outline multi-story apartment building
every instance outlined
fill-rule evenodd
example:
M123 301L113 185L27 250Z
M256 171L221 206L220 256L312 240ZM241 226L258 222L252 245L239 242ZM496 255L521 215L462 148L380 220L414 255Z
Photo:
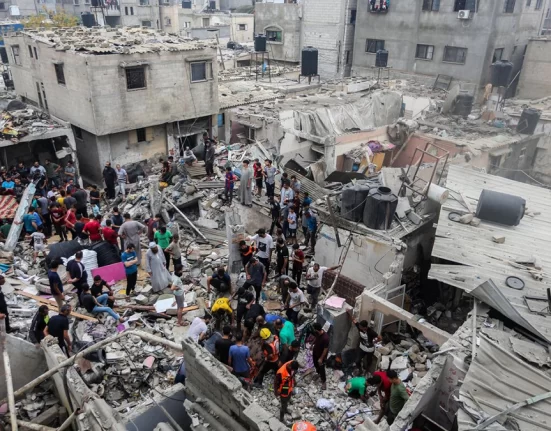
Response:
M388 65L395 70L430 75L445 74L457 79L483 85L489 81L490 65L497 60L511 60L514 64L513 78L519 73L529 38L538 34L549 0L393 0L386 11L373 11L372 0L358 0L357 19L352 70L354 75L372 75L377 50L384 49L389 51Z
M257 3L255 7L255 33L266 33L268 41L268 51L275 60L296 62L300 61L300 52L304 46L311 46L318 49L319 63L318 71L321 76L328 79L350 76L353 55L357 0L303 0L299 2L285 2L294 4L284 4L267 1L263 3Z
M17 95L27 102L38 106L52 115L71 124L74 130L78 158L81 172L88 180L101 181L101 168L107 160L122 164L136 162L169 152L176 154L182 151L184 145L194 146L199 144L203 131L217 131L217 115L219 111L217 75L216 44L204 41L191 41L144 28L92 29L77 27L42 31L30 30L16 33L4 38Z

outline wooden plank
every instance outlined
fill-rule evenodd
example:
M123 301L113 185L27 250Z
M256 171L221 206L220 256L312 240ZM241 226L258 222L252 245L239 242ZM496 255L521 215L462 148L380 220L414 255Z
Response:
M48 308L53 311L58 311L58 307L52 303L52 302L45 298L28 293L20 290L16 290L15 293L35 300L43 304L48 305ZM92 317L75 312L71 312L70 315L73 317L98 323L97 319Z

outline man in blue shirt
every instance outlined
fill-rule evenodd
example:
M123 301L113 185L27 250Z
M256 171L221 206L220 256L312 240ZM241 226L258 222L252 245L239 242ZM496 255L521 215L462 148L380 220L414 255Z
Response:
M138 262L136 253L133 244L129 243L126 247L126 251L122 253L121 257L124 264L126 273L127 281L126 295L128 298L134 289L136 284L138 271L137 264Z
M305 217L307 218L308 230L308 235L305 240L306 246L310 242L311 251L315 253L316 237L318 224L316 215L310 210L310 211L305 212Z
M11 177L7 177L5 181L2 182L2 188L5 188L6 190L10 190L14 189L15 185L15 184Z
M250 351L248 346L243 345L243 336L241 332L238 332L235 337L235 344L230 347L229 351L228 364L233 370L233 374L239 377L244 378L248 378L250 374L249 364L252 368L253 364L250 354Z

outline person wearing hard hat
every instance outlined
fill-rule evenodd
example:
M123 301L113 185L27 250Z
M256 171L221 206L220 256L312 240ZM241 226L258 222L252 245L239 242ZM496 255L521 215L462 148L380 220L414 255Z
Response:
M307 421L299 421L294 424L292 428L292 431L316 431L317 429L313 424Z
M299 367L299 363L296 361L289 361L282 366L277 370L274 382L274 392L276 396L280 398L280 421L284 423L284 414L288 412L288 406L295 383L295 374Z
M265 359L259 371L259 373L254 383L256 387L262 387L264 377L271 369L275 372L279 369L278 365L280 349L280 344L279 337L275 335L267 328L262 328L259 333L260 336L263 341L262 348Z

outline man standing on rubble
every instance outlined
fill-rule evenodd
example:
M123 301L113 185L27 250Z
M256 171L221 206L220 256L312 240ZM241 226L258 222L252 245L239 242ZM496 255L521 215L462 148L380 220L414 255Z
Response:
M312 268L308 269L306 277L307 283L307 293L311 295L311 301L312 309L316 309L315 308L317 304L321 289L323 276L326 270L330 270L331 271L341 267L341 265L338 265L331 267L320 266L318 263L315 263Z
M145 233L147 229L144 225L132 219L129 213L124 213L124 223L120 227L119 232L119 236L124 239L124 244L133 244L136 248L135 250L137 255L138 265L142 264L141 263L140 233Z
M156 293L170 286L172 276L166 267L166 261L164 255L160 250L159 246L154 242L149 243L149 249L146 254L146 270L150 277L150 281L154 291Z
M148 241L150 242L154 242L155 240L155 234L159 226L159 223L162 217L161 214L157 214L153 217L150 217L148 221L147 222L147 231Z
M2 287L5 283L5 278L3 274L0 274L0 319L4 319L5 323L6 333L10 333L11 329L9 319L9 314L7 305L4 294L2 291Z
M206 141L208 142L205 142L206 147L205 158L205 164L206 174L209 178L213 176L214 174L214 168L215 150L215 146L212 142Z
M62 170L61 166L55 163L52 163L49 159L45 159L45 168L47 177L49 182L58 188L61 184L60 177L60 174Z
M386 374L391 383L392 382L390 399L388 405L389 407L387 413L386 419L388 424L391 426L395 419L402 409L405 404L408 400L409 396L404 385L395 370L389 370Z
M276 396L280 398L280 421L284 423L284 417L285 413L288 413L288 407L295 384L295 375L299 368L299 363L296 361L291 361L286 363L280 368L277 371L274 383L274 392Z
M246 276L247 280L244 285L246 289L251 286L255 289L256 295L256 302L258 303L260 299L262 288L265 285L267 277L267 272L263 264L259 260L256 256L253 256L250 261L245 268Z
M76 204L77 214L81 214L83 217L88 218L88 212L87 208L88 198L88 193L83 189L82 189L77 185L75 185L75 190L72 195L75 200L76 198Z
M253 173L249 167L249 159L244 159L241 172L240 184L238 194L239 192L239 199L242 205L252 207L252 187Z
M126 195L126 185L129 181L128 179L128 175L125 169L121 168L122 167L118 164L116 165L117 183L117 191L121 193L124 202Z
M108 199L115 199L115 185L117 178L117 174L115 170L111 166L111 162L106 162L102 175L103 175L103 179L107 190L107 195Z
M259 229L256 235L247 238L247 240L251 240L255 242L257 252L256 256L260 262L264 265L266 273L269 274L270 264L273 250L275 246L271 235L267 234L266 233L265 229Z
M272 161L268 159L265 160L264 175L266 187L266 194L268 198L275 196L275 177L280 171L272 165Z
M36 347L40 347L40 343L44 337L44 331L49 321L49 310L47 305L41 305L38 310L33 319L31 325L29 332L29 339Z
M75 259L68 261L66 268L70 275L70 277L67 281L72 284L77 290L77 294L79 305L82 306L81 297L83 290L83 286L87 280L87 273L84 264L82 263L83 253L82 251L77 251L75 254Z
M360 338L360 342L357 353L357 360L356 364L359 370L363 368L365 372L369 372L373 358L375 350L374 342L379 339L379 335L374 330L370 328L368 323L365 319L359 322L353 317L351 309L346 311L349 317L358 330Z
M289 283L288 294L284 307L286 311L287 318L291 321L296 325L298 324L298 319L299 313L303 305L307 304L306 298L302 290L299 289L297 283Z
M71 312L71 307L69 304L65 304L59 309L59 314L51 318L44 330L44 335L46 336L50 335L58 339L59 346L64 353L69 356L71 352L71 340L69 334L69 321L68 317Z
M63 285L61 279L58 274L59 261L53 260L50 265L50 269L48 273L49 284L51 293L55 300L58 306L58 309L61 310L64 304L64 294Z
M312 325L316 338L313 345L312 354L315 369L319 376L322 383L321 388L322 390L326 390L326 375L325 362L327 357L329 345L329 336L323 329L320 323L317 322Z

